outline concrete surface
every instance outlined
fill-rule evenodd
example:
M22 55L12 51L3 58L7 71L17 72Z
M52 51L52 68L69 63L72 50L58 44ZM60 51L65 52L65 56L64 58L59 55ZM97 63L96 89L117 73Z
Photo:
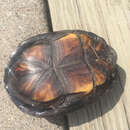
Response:
M23 113L19 110L16 107L11 101L8 96L3 86L4 86L3 80L4 70L8 60L8 58L13 51L20 42L34 35L41 33L47 32L49 31L47 21L47 10L46 5L44 0L0 0L0 130L49 130L48 125L53 125L49 123L44 119L36 118ZM57 126L55 126L54 129L57 129Z

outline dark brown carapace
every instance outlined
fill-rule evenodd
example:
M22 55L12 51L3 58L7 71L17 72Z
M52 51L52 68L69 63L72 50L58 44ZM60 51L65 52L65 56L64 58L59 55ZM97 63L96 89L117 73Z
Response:
M115 72L117 56L114 50L109 46L106 43L102 38L94 34L89 32L76 30L70 31L63 31L48 33L41 35L36 36L27 40L20 44L16 51L12 56L6 69L5 74L5 79L6 89L8 90L9 94L14 102L20 109L33 115L40 116L52 116L58 113L70 111L81 103L85 102L84 97L96 96L96 91L99 89L104 89L105 83L109 83L112 77Z

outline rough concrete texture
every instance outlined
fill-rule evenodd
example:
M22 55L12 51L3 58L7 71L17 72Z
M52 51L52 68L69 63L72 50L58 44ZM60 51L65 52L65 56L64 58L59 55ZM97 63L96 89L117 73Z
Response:
M8 61L8 59L11 54L18 44L19 43L24 40L30 37L40 33L48 32L47 12L47 8L44 0L0 0L0 130L51 130L52 128L56 130L57 126L50 123L44 119L36 118L23 113L13 104L4 88L3 77L4 73L4 69Z

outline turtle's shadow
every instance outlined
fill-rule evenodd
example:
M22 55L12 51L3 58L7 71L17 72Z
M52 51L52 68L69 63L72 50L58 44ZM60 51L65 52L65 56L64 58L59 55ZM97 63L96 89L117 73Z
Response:
M69 122L69 126L75 126L80 125L86 122L88 122L92 120L101 116L112 109L116 104L119 100L124 90L126 79L126 74L124 70L119 66L117 66L117 74L114 80L111 85L112 89L108 92L102 96L100 97L98 101L95 102L97 103L87 105L87 104L82 108L74 112L72 112L69 114L68 115Z

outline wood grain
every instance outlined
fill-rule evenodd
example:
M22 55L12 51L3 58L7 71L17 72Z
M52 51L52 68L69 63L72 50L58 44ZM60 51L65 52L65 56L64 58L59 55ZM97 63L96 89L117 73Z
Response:
M116 80L112 83L113 88L111 92L107 94L100 98L100 99L97 103L87 106L84 108L68 115L70 130L130 130L130 42L129 44L130 38L130 2L127 0L63 0L48 0L50 9L53 31L68 29L78 29L85 30L93 32L102 37L115 49L118 55L118 65L121 67L118 67L118 75Z

